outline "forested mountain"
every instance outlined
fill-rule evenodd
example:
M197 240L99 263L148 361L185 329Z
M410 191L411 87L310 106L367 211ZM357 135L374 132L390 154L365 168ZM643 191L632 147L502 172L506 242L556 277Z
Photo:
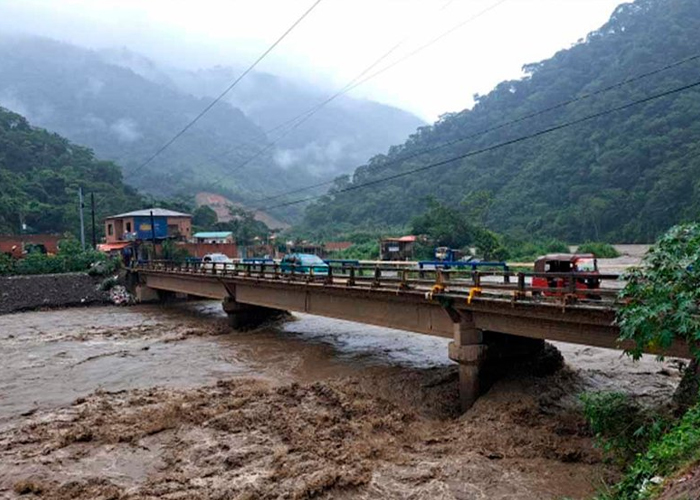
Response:
M169 149L144 169L137 167L202 110L212 100L198 98L151 81L126 68L104 62L100 54L73 46L41 38L0 37L0 104L24 115L34 123L94 149L101 158L112 159L124 168L126 181L148 192L167 196L182 190L191 193L210 184L227 187L232 191L261 191L284 188L297 181L312 179L302 173L292 175L274 164L269 154L253 161L244 175L227 175L232 166L251 156L266 139L265 134L239 110L224 103L216 106ZM229 155L221 158L221 152L234 149Z
M0 233L19 233L22 223L26 224L29 230L40 232L72 232L76 234L79 229L78 200L78 187L82 187L86 196L94 192L98 220L109 214L119 213L141 207L144 201L133 188L123 185L120 168L111 162L97 160L91 150L74 144L56 134L31 126L25 118L0 107Z
M354 187L524 136L700 80L700 63L697 59L581 101L504 127L498 126L700 53L700 3L696 0L639 0L618 7L607 24L567 50L562 50L548 60L524 66L525 77L500 83L489 95L477 96L473 109L446 115L433 125L421 128L403 144L373 158L349 176L338 178L329 194L307 209L304 225L307 230L346 230L350 227L403 226L426 209L430 195L447 205L470 211L477 203L480 217L490 229L520 237L553 236L573 242L586 240L647 241L680 220L697 218L700 207L700 91L697 87L505 147L359 190ZM450 146L402 161L421 152L450 142Z
M274 151L274 160L282 166L294 169L310 169L312 173L328 177L349 172L366 161L378 151L383 151L393 144L403 141L425 123L414 115L402 110L372 101L356 99L341 95L304 123L280 138ZM230 103L244 111L247 116L264 130L272 130L282 123L287 123L332 96L333 90L324 91L311 85L292 81L267 73L251 73L227 98ZM195 72L176 71L172 70L167 73L178 88L199 96L215 96L241 73L245 68L217 67ZM269 134L270 139L274 140L287 129L283 128Z
M323 99L327 95L310 85L294 84L274 75L253 72L236 89L166 151L144 169L137 167L195 116L239 74L234 68L220 68L191 72L159 64L127 49L92 51L47 39L0 36L0 104L23 114L34 123L94 149L101 158L114 160L125 169L127 182L149 193L168 195L180 192L194 194L199 191L217 192L237 201L244 201L350 171L373 154L406 137L422 124L418 118L398 109L366 101L342 99L243 168L237 168L276 138L263 132Z

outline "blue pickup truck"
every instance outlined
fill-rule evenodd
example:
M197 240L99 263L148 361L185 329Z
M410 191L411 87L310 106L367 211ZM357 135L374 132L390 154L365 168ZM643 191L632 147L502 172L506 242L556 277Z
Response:
M329 266L318 256L310 254L305 254L295 253L285 255L280 262L280 269L282 273L286 273L311 274L312 270L314 275L328 275Z

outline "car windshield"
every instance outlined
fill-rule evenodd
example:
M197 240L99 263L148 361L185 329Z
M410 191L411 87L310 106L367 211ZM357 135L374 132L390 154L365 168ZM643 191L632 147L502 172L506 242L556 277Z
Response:
M302 265L324 266L326 265L324 261L322 259L315 255L305 255L301 256Z
M578 272L595 272L595 263L594 259L581 259L576 261L575 266L575 270Z

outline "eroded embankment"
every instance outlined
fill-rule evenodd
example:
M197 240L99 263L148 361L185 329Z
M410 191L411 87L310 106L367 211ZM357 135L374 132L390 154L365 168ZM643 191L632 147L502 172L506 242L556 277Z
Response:
M16 276L6 277L0 277L0 314L43 308L55 308L108 302L108 295L98 289L99 281L84 273L68 273L64 274Z

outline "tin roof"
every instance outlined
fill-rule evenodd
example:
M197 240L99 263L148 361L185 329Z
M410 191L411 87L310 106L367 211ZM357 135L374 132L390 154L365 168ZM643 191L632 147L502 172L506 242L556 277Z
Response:
M221 232L199 232L192 235L196 238L215 238L213 239L222 238L226 238L230 237L234 234L229 231L223 231Z
M191 218L191 215L166 209L160 208L149 208L120 214L107 217L108 219L119 218L131 217L144 216L150 216L152 211L154 217L186 217Z
M540 257L536 260L553 261L568 261L572 262L575 260L583 258L595 258L594 254L590 253L570 254L559 253L557 254L548 254Z

